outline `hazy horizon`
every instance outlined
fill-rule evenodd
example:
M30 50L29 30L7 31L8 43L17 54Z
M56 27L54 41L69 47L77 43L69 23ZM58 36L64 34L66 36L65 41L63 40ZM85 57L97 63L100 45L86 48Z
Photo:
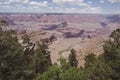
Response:
M72 13L79 14L77 13L82 14L120 14L120 0L0 0L0 13Z
M35 12L37 13L33 12L35 13L25 12L27 13L23 12L0 12L0 14L60 14L58 15L65 14L69 14L78 15L76 14L81 15L120 15L120 13L39 13Z

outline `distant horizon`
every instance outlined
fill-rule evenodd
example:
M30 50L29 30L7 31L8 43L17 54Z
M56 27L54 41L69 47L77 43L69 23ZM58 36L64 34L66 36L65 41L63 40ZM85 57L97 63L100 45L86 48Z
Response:
M75 14L88 15L120 15L120 13L28 13L26 12L27 13L20 12L22 13L18 12L0 12L0 14Z
M120 0L0 0L0 13L67 13L88 14L120 14Z

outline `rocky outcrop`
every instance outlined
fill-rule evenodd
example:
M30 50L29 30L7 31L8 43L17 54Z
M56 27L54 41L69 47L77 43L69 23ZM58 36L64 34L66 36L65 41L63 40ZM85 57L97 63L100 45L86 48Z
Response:
M49 38L41 39L39 40L47 44L50 44L58 39L57 38L55 35L51 35Z
M67 22L63 21L65 22L61 22L60 24L56 25L57 24L52 25L48 25L44 27L41 28L44 30L54 30L58 29L56 30L61 29L65 29L67 26L68 25Z
M27 55L33 55L34 53L35 43L31 42L23 44L24 50L24 54Z

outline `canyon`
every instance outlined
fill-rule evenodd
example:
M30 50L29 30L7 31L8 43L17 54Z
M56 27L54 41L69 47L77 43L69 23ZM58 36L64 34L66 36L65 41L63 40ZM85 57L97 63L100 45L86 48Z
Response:
M120 15L118 14L115 15L111 14L71 14L53 13L45 13L41 14L33 13L26 14L28 13L0 13L0 19L6 20L8 22L9 26L5 28L10 29L18 31L17 32L18 39L21 40L21 38L24 34L25 31L29 36L32 42L43 41L47 44L48 44L49 50L51 51L50 55L51 54L52 63L56 63L60 57L63 57L67 59L69 55L71 49L75 49L76 51L77 59L79 62L79 66L84 64L84 59L87 54L93 53L98 56L98 55L103 53L103 49L102 46L104 43L104 41L108 39L108 37L112 31L118 28L120 28Z

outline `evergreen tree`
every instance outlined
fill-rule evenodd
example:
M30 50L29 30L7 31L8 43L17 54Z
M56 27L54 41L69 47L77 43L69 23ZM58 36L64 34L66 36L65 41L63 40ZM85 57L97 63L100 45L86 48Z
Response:
M38 74L36 78L34 79L37 80L62 80L60 78L61 70L57 65L53 65L49 67L48 71L46 71L43 73L42 74Z
M36 78L34 79L37 80L86 80L86 76L84 75L84 71L79 69L79 68L74 67L70 67L70 65L68 69L66 69L60 66L53 64L55 65L50 66L48 70L41 74L38 74ZM66 63L64 59L61 60L63 61L59 63L63 63L59 65L63 65L65 63L66 65L67 61Z
M29 36L25 33L23 37L22 36L23 42L24 43L29 43L30 41Z
M78 62L76 58L76 51L73 49L72 48L70 55L69 56L69 57L68 61L69 59L69 64L73 67L77 67L78 66Z
M78 68L74 67L70 67L70 68L66 70L60 74L61 79L59 80L86 80L86 77L84 71L83 71Z
M110 36L110 39L104 42L106 43L103 45L104 53L95 58L95 55L91 54L90 53L87 57L86 55L85 62L86 60L85 67L85 71L87 75L87 78L93 80L119 80L120 78L120 46L119 41L120 43L120 29L116 29L118 30L113 31Z
M120 29L116 29L116 30L112 32L110 36L110 40L106 41L103 47L104 48L104 52L102 56L103 56L103 59L105 63L109 65L110 68L112 68L112 73L114 73L110 76L112 79L113 80L119 80L120 78Z
M59 60L60 64L60 68L64 71L70 68L70 66L66 60L67 59L65 59L62 57L61 56Z
M1 27L0 30L0 78L3 80L19 80L23 78L25 76L23 76L25 68L24 64L25 65L24 61L25 63L24 59L25 60L23 52L23 46L22 48L21 44L18 43L18 40L16 36L12 36L12 35L11 33L6 31L2 31Z
M116 48L117 47L119 47L120 45L120 29L118 29L114 30L111 34L110 37L113 41L113 42L117 44Z
M94 64L95 60L96 59L94 54L88 54L85 58L85 62L86 60L85 65L86 68L89 67Z
M35 52L35 73L42 73L46 70L48 69L51 64L50 53L48 49L48 46L45 44L44 43L40 44L38 42L38 47Z
M111 77L112 72L111 68L106 64L101 56L101 55L97 57L96 58L94 54L90 54L86 56L85 59L86 63L85 61L85 69L84 67L85 74L87 79L94 80L111 80L110 75Z

